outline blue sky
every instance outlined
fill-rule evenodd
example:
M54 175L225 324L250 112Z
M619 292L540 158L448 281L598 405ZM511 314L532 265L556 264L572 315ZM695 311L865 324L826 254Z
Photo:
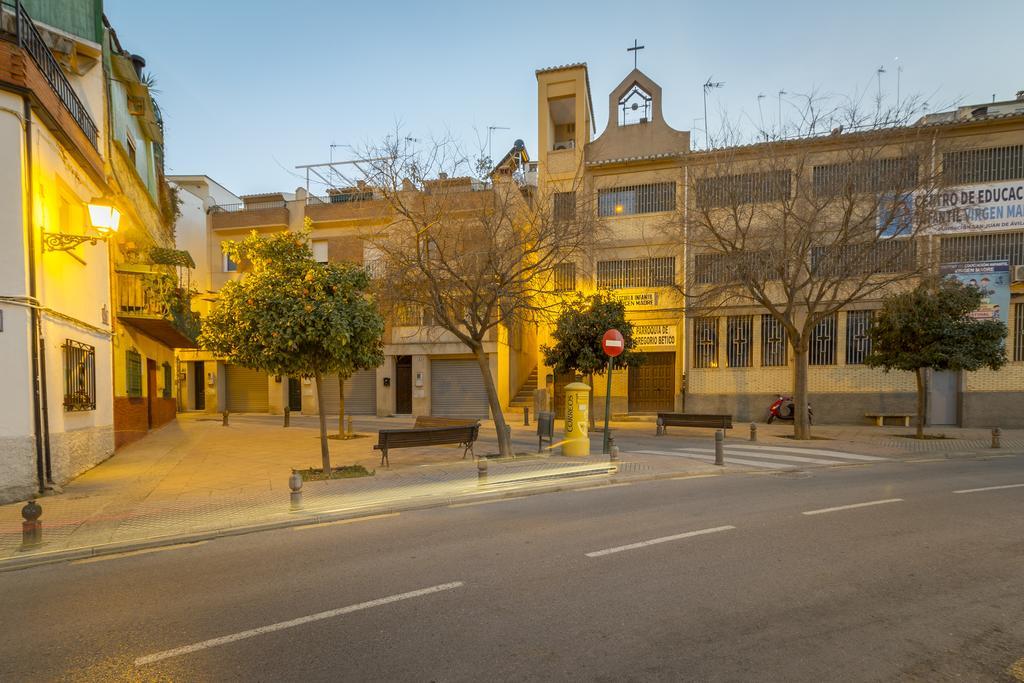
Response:
M636 37L644 46L638 66L663 87L665 120L676 129L702 129L702 83L710 76L726 85L708 98L712 131L721 113L758 119L757 95L762 92L765 119L777 119L778 91L807 92L813 88L844 95L876 91L876 69L883 64L882 92L895 96L897 65L902 65L901 94L920 94L936 107L961 99L966 103L1011 99L1024 85L1024 56L1017 35L1024 22L1024 1L994 0L975 2L897 0L850 3L729 0L706 2L357 2L183 0L172 4L133 0L106 0L105 10L125 49L143 55L156 80L167 129L166 151L169 174L207 174L238 194L294 189L304 183L293 166L328 161L332 144L360 146L383 137L399 123L408 134L423 139L450 133L474 147L490 125L510 127L493 133L494 157L498 158L520 137L532 152L536 145L536 68L581 61L588 62L599 133L607 120L607 94L633 67L626 49ZM342 146L334 150L335 160L351 155Z

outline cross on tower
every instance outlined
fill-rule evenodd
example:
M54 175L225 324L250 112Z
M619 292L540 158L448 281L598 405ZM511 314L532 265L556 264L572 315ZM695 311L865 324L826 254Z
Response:
M634 52L634 68L637 69L637 61L638 51L646 47L642 45L639 45L637 39L634 39L634 46L627 48L627 51Z

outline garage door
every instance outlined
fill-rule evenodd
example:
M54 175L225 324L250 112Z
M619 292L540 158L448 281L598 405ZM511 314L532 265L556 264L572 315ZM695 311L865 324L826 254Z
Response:
M376 369L356 371L345 383L345 406L347 414L358 415L376 415ZM339 411L339 383L336 375L329 375L322 378L323 392L322 402L328 415L335 414Z
M227 409L232 412L269 412L268 384L268 375L264 372L234 365L226 365Z
M431 361L431 416L486 419L489 415L487 397L480 368L476 360L460 360L439 359Z

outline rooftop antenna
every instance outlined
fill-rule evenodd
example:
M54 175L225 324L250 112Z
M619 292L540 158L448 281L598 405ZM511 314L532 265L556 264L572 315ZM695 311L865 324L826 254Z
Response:
M896 99L897 107L899 107L901 102L900 99L900 94L901 76L903 69L902 64L897 64L897 76L896 95ZM898 62L899 58L898 56L893 60Z
M489 164L493 163L493 159L491 146L492 140L492 135L493 131L498 130L510 130L510 127L500 126L488 126L487 131L488 162Z
M882 98L881 81L881 76L887 72L884 65L878 67L876 71L877 77L877 95L878 107L880 110Z
M759 93L757 96L757 103L759 112L760 126L760 131L767 139L767 135L764 129L764 122L762 104L762 100L766 97L764 93Z
M707 94L710 89L721 88L724 86L724 82L713 82L711 75L703 85L704 122L706 144L706 148L710 149L707 113Z
M778 90L778 118L779 134L780 140L783 136L782 133L783 131L781 118L782 106L782 97L788 93L783 89Z

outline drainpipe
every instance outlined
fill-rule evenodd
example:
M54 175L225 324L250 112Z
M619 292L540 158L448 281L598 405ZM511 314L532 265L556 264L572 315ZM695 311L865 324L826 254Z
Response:
M33 414L36 457L36 469L39 492L44 493L49 477L49 453L48 430L44 424L45 418L45 378L42 372L40 350L40 331L41 325L38 305L34 305L29 308L30 312L31 342L31 357L33 384ZM26 164L25 202L26 206L26 244L28 259L28 279L30 300L35 304L37 295L36 276L34 228L34 208L32 194L33 182L32 113L29 98L23 96L23 110Z

